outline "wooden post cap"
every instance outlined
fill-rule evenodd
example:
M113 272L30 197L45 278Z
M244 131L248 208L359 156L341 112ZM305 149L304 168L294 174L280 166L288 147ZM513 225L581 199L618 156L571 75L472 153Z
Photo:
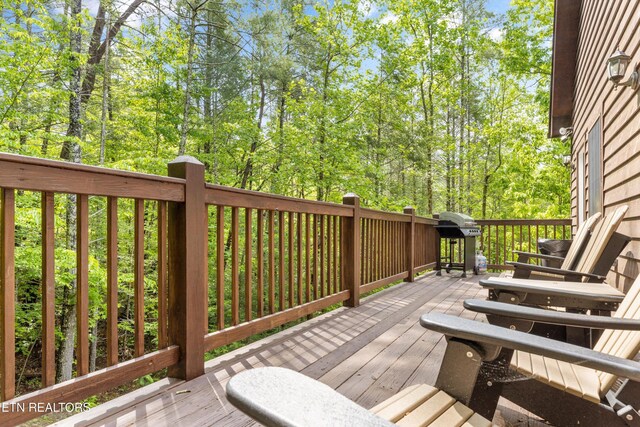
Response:
M204 165L199 160L192 156L186 155L181 155L183 156L179 156L167 164L170 164L168 165L175 164L184 163L188 163L200 165Z
M360 205L360 199L358 195L354 193L347 193L347 194L343 196L343 204L358 206Z

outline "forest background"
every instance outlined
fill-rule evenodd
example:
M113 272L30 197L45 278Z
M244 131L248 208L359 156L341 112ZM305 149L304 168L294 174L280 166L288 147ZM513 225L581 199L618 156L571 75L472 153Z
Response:
M444 210L462 211L476 218L566 217L569 212L569 172L562 159L570 150L566 142L546 139L549 93L552 0L514 0L504 16L490 13L483 0L412 0L333 2L289 0L267 1L152 0L124 2L91 0L4 2L0 31L0 150L165 175L167 162L182 154L193 155L206 164L208 182L311 199L337 201L347 192L356 192L367 206L397 211L408 204L425 216Z
M3 1L0 23L0 151L165 175L168 162L183 154L194 156L205 164L207 182L310 199L339 202L347 191L360 195L363 206L399 212L409 204L425 217L444 210L461 211L475 218L556 218L569 217L569 170L563 160L570 152L569 142L547 138L553 0L512 0L506 14L491 13L483 0L368 0L358 1L250 0L132 0L123 2L107 0L31 0L24 2ZM41 275L40 194L20 191L16 203L16 351L18 355L18 389L22 391L39 387ZM56 197L56 353L58 382L72 377L75 333L75 205L73 197ZM90 198L90 286L91 370L105 366L105 198ZM133 357L133 204L120 200L118 264L120 361ZM156 219L152 206L145 207L145 349L157 349L157 271ZM209 265L210 285L215 282L216 264Z

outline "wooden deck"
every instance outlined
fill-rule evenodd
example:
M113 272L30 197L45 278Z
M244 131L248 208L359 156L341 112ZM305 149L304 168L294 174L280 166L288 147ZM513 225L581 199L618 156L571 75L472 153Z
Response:
M261 366L281 366L297 370L327 384L365 407L371 407L413 383L434 384L445 346L443 335L423 329L418 323L419 316L427 312L435 311L475 319L475 313L465 311L462 306L462 300L475 297L484 298L486 292L477 283L478 277L460 278L458 274L439 277L430 274L413 283L402 284L364 299L359 307L351 309L341 308L210 361L206 364L206 374L189 382L166 379L83 413L62 421L59 425L214 426L246 426L256 424L230 405L225 398L224 388L230 376L249 368ZM494 420L497 425L516 426L545 426L534 416L502 399Z

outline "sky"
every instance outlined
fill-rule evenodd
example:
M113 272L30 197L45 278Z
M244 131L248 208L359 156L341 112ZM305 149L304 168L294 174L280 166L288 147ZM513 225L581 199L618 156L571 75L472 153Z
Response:
M486 5L487 9L492 12L499 14L501 14L505 13L508 8L510 1L511 0L487 0Z

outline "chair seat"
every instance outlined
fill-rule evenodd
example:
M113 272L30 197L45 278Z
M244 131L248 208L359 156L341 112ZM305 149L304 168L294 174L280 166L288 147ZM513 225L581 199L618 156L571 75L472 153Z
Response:
M520 351L515 351L510 365L518 372L526 376L534 378L554 387L595 403L600 403L600 381L596 370L590 368Z
M429 385L419 384L405 389L371 409L373 413L400 426L438 426L447 427L452 426L477 427L492 426L491 422L476 413L447 394Z

